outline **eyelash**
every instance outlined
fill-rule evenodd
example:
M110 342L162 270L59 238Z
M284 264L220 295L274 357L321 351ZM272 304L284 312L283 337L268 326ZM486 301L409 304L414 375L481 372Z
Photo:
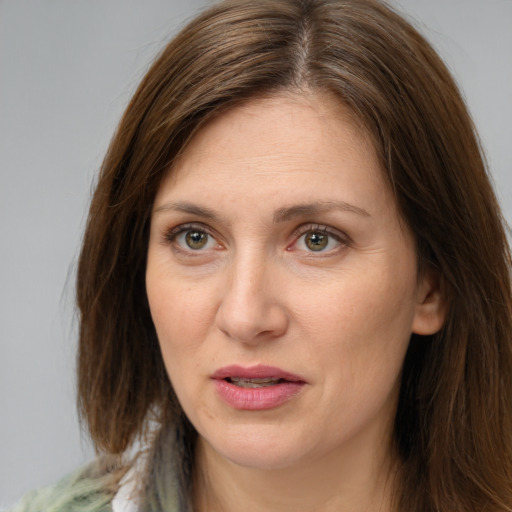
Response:
M176 239L182 234L186 233L190 231L195 231L199 233L202 233L216 240L216 235L213 234L211 230L206 227L205 225L193 223L188 224L183 224L179 225L165 233L164 237L166 242L173 245L176 251L180 251L189 255L198 256L201 251L190 248L188 249L181 247L176 243Z
M310 233L317 233L325 235L339 243L340 247L346 247L351 245L351 240L346 234L325 225L317 224L306 224L299 227L294 233L294 241L292 246L296 246L302 237ZM318 251L317 256L328 255L332 254L337 248L324 251ZM315 251L309 250L308 254L314 255ZM294 250L292 247L287 250Z
M329 226L318 224L304 224L295 230L293 234L294 240L287 248L288 251L298 250L295 247L302 237L310 233L318 233L323 235L327 235L330 239L334 239L342 247L350 246L352 240L347 235L331 228ZM165 242L173 245L175 250L193 256L199 256L202 251L199 249L195 250L191 248L185 248L176 243L176 239L182 234L192 231L196 231L204 234L216 240L218 236L213 233L211 229L202 224L190 223L178 225L164 234ZM337 249L331 249L326 251L322 250L317 252L317 256L330 254ZM314 255L315 251L311 250L306 252Z

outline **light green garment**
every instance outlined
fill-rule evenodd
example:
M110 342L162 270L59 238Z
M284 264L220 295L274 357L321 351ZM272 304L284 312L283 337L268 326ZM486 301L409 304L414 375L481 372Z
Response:
M53 486L32 491L23 497L17 505L7 512L112 512L111 503L114 495L113 491L108 491L105 484L106 476L96 473L94 464L67 476Z
M178 475L184 471L176 471L182 466L184 458L181 438L177 437L175 428L160 431L149 452L149 470L144 462L145 458L132 457L130 464L130 470L121 478L120 485L130 487L130 482L145 482L143 496L137 506L139 512L185 512L192 509L188 497L183 498L184 493L179 491L187 486L180 485ZM101 457L99 459L85 467L67 476L55 485L33 491L24 496L19 503L6 512L112 512L112 501L118 492L117 485L112 485L113 475L110 471L115 465L112 459ZM125 493L121 492L116 500L116 507Z
M112 480L107 473L98 470L101 464L94 463L67 476L53 486L37 489L28 493L12 508L6 512L113 512L112 502L117 493L107 487L107 480ZM137 505L139 512L177 512L186 508L180 508L176 478L171 469L173 464L167 464L165 470L153 474L146 497L146 501ZM126 498L126 493L120 492L116 499L118 508L126 509L123 503ZM128 480L127 487L131 487ZM130 506L128 510L134 510Z

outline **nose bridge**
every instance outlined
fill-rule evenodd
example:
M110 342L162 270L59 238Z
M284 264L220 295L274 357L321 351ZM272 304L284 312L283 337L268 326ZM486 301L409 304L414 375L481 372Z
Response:
M272 283L277 271L275 264L265 253L261 247L247 246L238 251L227 268L225 284L217 318L218 328L231 338L246 343L256 342L264 338L271 338L279 336L286 330L287 320L284 306L280 301L275 287Z
M267 258L263 255L263 251L256 249L249 248L239 251L239 256L234 259L230 274L230 286L231 290L236 296L240 295L239 299L253 300L257 303L257 299L263 299L259 296L265 291L270 291L265 289L265 282L268 276L272 271L271 266Z

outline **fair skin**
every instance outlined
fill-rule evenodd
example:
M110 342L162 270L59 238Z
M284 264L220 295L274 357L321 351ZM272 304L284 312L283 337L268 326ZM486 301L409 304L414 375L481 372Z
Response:
M389 510L393 459L391 440L402 366L411 333L430 334L442 327L443 309L435 279L429 273L419 276L413 237L399 217L393 198L368 138L343 106L324 95L290 93L252 101L228 111L206 125L196 134L157 192L152 216L146 278L148 299L167 371L182 407L199 434L196 462L199 469L197 508L206 511L342 511ZM255 367L272 366L295 376L266 384L248 378L250 390L222 374L234 366L250 373Z

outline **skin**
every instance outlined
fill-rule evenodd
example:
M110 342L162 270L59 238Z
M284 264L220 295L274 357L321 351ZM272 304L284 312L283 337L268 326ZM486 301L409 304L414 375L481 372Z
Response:
M369 139L344 107L326 95L289 93L255 100L222 114L198 132L157 192L152 217L146 277L148 299L167 371L181 404L199 434L197 453L198 481L197 509L201 510L250 511L390 510L393 454L391 448L392 424L396 409L401 370L411 333L429 334L439 330L443 321L443 306L434 276L428 273L418 276L414 239L400 216ZM265 411L240 411L221 401L210 376L218 369L231 364L246 366L269 364L300 376L306 383L298 394L281 406ZM327 246L315 252L307 242L312 233L324 235ZM203 232L202 248L190 248L186 238ZM297 206L314 204L317 209L288 210ZM209 211L191 211L190 204Z

